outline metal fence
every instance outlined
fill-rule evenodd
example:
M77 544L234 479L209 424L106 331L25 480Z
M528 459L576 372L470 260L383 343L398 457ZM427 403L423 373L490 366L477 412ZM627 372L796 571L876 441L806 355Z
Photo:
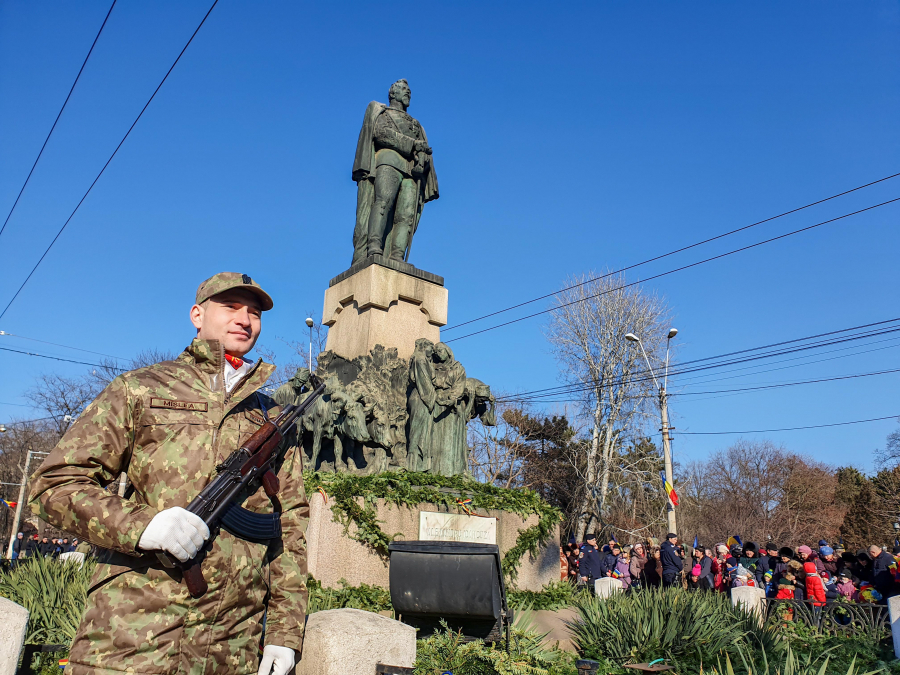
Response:
M842 601L829 601L823 606L816 606L810 601L770 599L766 602L766 621L779 622L793 621L802 623L819 634L840 636L857 635L870 635L876 639L881 639L890 633L890 624L887 607L883 605Z

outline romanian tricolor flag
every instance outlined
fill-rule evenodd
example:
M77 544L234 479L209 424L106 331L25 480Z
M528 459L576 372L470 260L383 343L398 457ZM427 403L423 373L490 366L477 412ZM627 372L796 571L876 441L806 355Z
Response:
M611 573L611 577L616 579L620 579L624 576L617 570L613 570Z
M728 538L726 543L729 549L736 545L742 547L744 546L741 539L738 535L734 535Z
M66 659L62 659L58 661L58 666L59 664L60 669L64 669L69 663L69 661L66 657Z
M6 506L11 509L15 509L16 508L18 503L16 502L11 502L4 499L1 499L2 503Z
M468 515L473 515L473 512L470 506L473 500L470 498L463 499L457 499L456 502L459 507Z
M665 473L661 471L661 478L663 482L664 488L667 495L673 506L678 506L678 496L670 482L666 480Z

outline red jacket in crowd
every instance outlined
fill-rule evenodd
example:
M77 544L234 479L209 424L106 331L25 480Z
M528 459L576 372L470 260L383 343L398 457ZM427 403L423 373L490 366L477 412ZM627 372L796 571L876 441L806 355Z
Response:
M811 601L814 606L824 606L826 600L824 584L822 579L818 574L815 563L807 561L804 565L804 570L806 573L806 591L807 599Z

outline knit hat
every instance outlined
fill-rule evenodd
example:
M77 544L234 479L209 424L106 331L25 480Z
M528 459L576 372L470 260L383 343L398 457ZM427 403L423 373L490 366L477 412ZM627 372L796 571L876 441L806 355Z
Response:
M828 542L826 540L822 539L820 541L819 539L818 546L820 547L827 546L828 544Z
M744 566L739 564L737 568L736 576L742 577L745 576L749 576L751 575L749 571Z
M808 555L812 553L812 549L808 546L804 545L802 545L797 548L798 553L804 554Z
M787 578L786 576L782 576L778 583L779 588L793 588L794 586L791 579Z
M833 555L835 550L828 546L822 546L819 550L820 554L824 556L829 555Z
M840 543L839 543L834 546L834 550L839 553L843 552L846 550L844 546Z
M701 565L697 564L696 563L691 570L691 574L699 577L701 574L702 568L701 570Z
M773 551L777 552L779 547L774 543L772 542L768 542L765 546L765 550L768 551Z
M851 574L849 570L845 569L843 569L838 575L839 578L843 578L850 579L852 575Z
M783 547L779 549L778 554L779 557L783 557L794 558L794 550L789 547Z

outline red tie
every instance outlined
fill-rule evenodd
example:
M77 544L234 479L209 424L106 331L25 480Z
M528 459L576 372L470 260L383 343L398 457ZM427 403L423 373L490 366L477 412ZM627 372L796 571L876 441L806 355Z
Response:
M224 356L227 362L236 370L242 367L244 362L242 358L238 357L232 356L226 353Z

